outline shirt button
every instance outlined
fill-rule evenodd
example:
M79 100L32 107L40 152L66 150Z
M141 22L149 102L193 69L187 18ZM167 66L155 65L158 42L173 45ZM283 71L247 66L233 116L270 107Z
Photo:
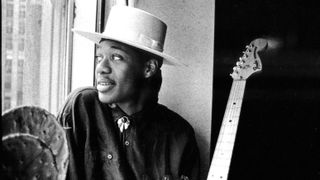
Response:
M129 146L130 144L130 142L126 140L125 143L126 146Z
M164 180L168 180L171 179L167 176L164 176L163 179Z
M110 161L113 157L112 154L108 154L107 157Z

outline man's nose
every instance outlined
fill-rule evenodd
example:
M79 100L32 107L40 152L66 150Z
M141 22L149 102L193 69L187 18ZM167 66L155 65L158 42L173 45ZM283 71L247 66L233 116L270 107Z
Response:
M106 59L103 60L96 65L96 72L99 74L110 74L112 71L112 69L108 60Z

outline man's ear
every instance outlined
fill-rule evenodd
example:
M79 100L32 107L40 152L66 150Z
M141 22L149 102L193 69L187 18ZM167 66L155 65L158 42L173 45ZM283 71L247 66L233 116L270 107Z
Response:
M144 76L145 78L149 78L153 76L157 72L159 65L158 61L155 59L149 59L145 64Z

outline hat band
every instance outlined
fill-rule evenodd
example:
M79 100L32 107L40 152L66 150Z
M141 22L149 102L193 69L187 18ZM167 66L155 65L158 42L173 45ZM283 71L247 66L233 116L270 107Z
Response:
M142 45L146 46L150 48L158 51L163 52L162 44L160 42L153 39L144 35L145 34L139 34L138 43Z
M118 31L116 32L108 31L106 30L104 34L110 37L112 37L116 38L120 40L126 41L130 41L131 43L138 44L145 47L161 52L163 52L163 45L162 43L151 38L145 35L140 33L130 32L127 31L122 33Z

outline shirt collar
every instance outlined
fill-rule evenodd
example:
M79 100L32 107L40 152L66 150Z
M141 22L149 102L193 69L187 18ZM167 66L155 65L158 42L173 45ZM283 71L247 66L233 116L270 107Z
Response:
M141 111L135 113L130 116L125 113L119 106L112 107L110 106L112 114L113 119L116 123L121 117L125 116L128 117L131 122L137 122L141 120L145 116L151 112L155 107L157 104L157 100L153 100L155 101L149 101Z

